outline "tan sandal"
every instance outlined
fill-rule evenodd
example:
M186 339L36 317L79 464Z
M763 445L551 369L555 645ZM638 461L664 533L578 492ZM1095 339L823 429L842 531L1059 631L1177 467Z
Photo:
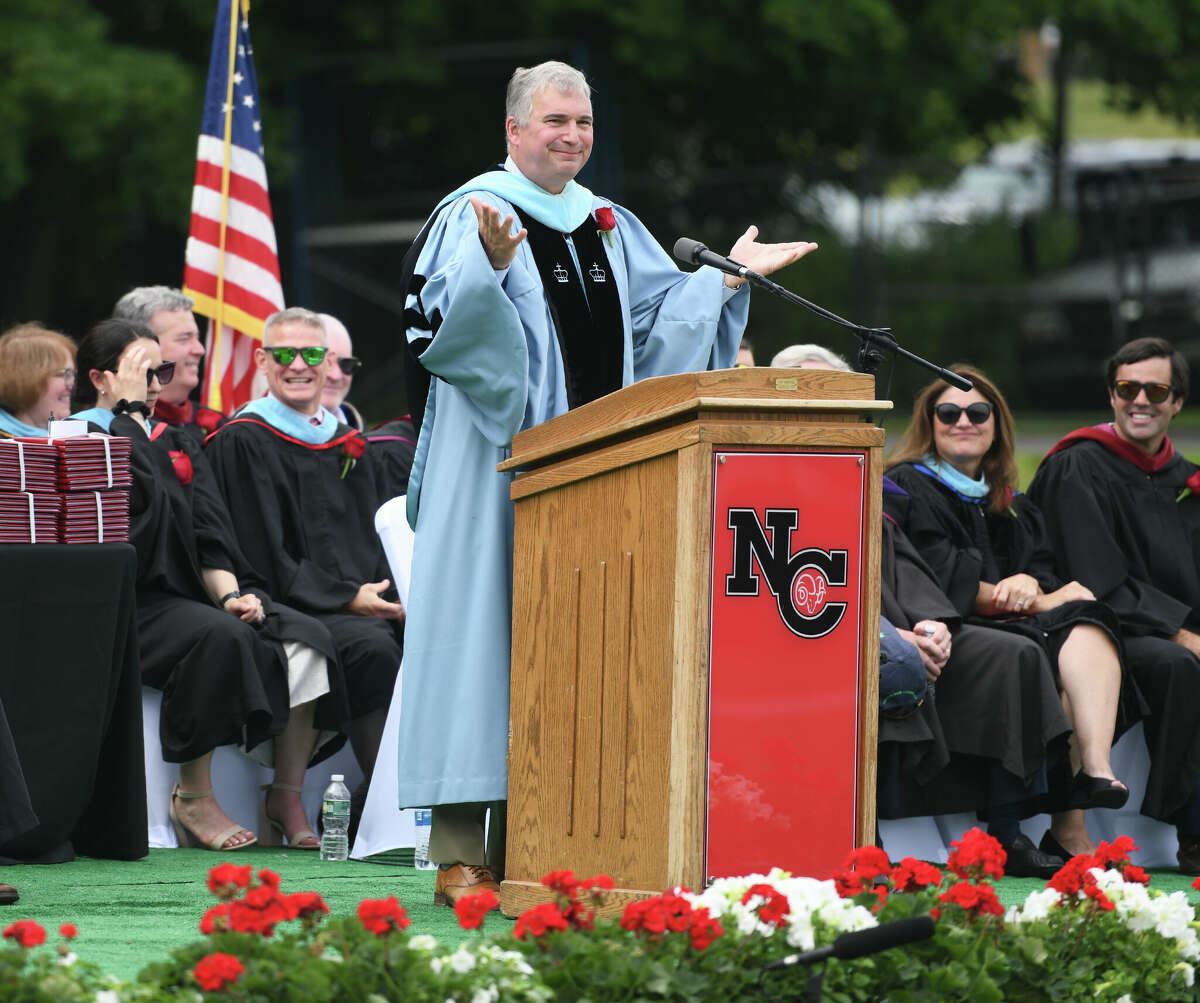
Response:
M273 790L287 791L301 794L303 789L297 786L277 782L263 785L259 789L265 792L260 811L260 823L259 828L263 838L263 845L278 846L285 840L288 848L302 850L320 850L320 837L310 829L306 828L287 833L283 824L268 814L266 792Z
M176 798L183 800L195 800L213 796L213 790L197 791L182 791L177 783L172 791L169 809L169 816L181 846L192 848L205 848L215 851L233 852L255 844L258 838L249 830L236 823L219 833L208 842L203 841L181 821L176 810ZM249 840L229 846L225 845L227 841L240 833L246 833L251 836Z

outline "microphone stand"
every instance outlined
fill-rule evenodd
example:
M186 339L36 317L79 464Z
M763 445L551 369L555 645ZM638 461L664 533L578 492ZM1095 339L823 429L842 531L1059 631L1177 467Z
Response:
M965 391L971 390L974 386L969 380L921 357L900 346L893 336L890 328L869 328L847 320L797 295L764 276L740 265L735 273L752 284L834 323L849 329L858 339L855 367L857 371L875 376L886 352L900 356L932 372L952 386Z

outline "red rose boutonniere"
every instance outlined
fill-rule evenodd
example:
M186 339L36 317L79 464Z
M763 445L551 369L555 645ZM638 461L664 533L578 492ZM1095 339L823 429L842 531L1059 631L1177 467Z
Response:
M610 247L612 246L612 240L611 231L615 229L616 225L615 213L611 207L604 206L596 209L593 214L596 224L598 233L603 233Z
M347 439L343 446L344 461L340 478L344 479L353 468L358 460L366 451L367 443L364 437L356 432Z
M187 485L191 483L194 471L192 463L187 453L182 450L169 450L169 455L174 468L177 479L181 485Z
M1184 488L1176 498L1177 503L1192 494L1200 494L1200 472L1199 470L1186 479Z

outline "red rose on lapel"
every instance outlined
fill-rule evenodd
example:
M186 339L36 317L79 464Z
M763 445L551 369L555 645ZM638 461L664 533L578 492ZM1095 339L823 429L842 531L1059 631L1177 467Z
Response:
M346 440L344 444L344 454L354 459L361 458L366 449L366 439L357 433Z
M190 458L184 450L169 450L170 458L174 468L177 479L181 485L187 485L191 483L194 471Z
M611 207L599 207L594 212L594 217L598 230L602 232L606 232L614 229L616 225L615 215Z
M1177 503L1181 501L1189 495L1200 495L1200 471L1197 471L1186 479L1184 489L1176 498Z

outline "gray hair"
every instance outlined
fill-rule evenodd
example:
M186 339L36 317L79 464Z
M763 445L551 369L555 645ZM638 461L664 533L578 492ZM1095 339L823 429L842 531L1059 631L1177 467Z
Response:
M113 317L145 326L149 324L150 318L159 311L186 311L191 312L194 308L194 301L177 289L160 285L134 288L121 297L116 304L113 311Z
M548 61L530 68L518 67L509 81L506 94L506 117L512 117L520 128L528 125L531 116L534 96L541 90L548 88L565 93L579 93L590 100L590 87L583 73L570 65L559 61Z
M325 327L320 315L313 311L300 307L290 307L272 314L264 321L263 332L263 345L266 346L270 340L269 335L272 329L290 323L300 323L311 327L321 332L323 338L327 338Z
M776 354L769 363L771 368L803 368L806 362L818 362L834 370L849 372L853 370L843 357L817 344L797 344L785 348Z

